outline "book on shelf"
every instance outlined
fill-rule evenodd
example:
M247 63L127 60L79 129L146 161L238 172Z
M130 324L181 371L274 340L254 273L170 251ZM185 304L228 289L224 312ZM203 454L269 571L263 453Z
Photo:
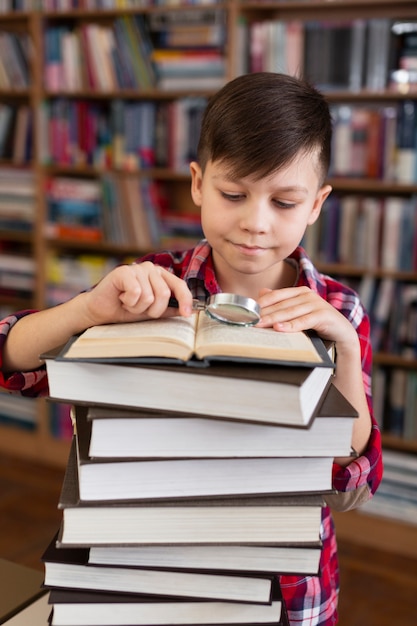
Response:
M297 542L310 543L319 541L323 498L320 494L213 498L178 499L159 501L137 501L133 503L108 504L103 502L91 503L80 503L77 467L74 457L70 455L65 474L58 505L62 513L63 521L57 543L58 547L85 547L109 545L183 545L191 544L212 545L280 545Z
M222 76L202 76L197 78L193 76L165 76L158 79L158 89L163 91L184 90L193 90L197 86L199 90L217 90L224 86L226 79Z
M308 426L318 404L331 381L333 370L329 367L302 367L270 366L214 362L208 367L195 368L182 365L127 365L123 363L99 363L56 358L52 352L45 357L51 399L74 403L82 403L139 408L143 410L176 412L185 415L195 415L263 423Z
M364 87L372 91L381 91L386 88L388 80L388 71L391 58L393 37L391 31L392 20L388 18L376 18L368 20L368 26L367 49Z
M53 538L42 557L45 569L44 585L48 588L80 589L113 593L142 594L152 596L167 596L173 598L188 598L237 602L269 604L272 598L272 575L239 574L211 571L207 572L129 567L122 566L94 565L88 562L89 548L56 548L56 538Z
M312 20L305 23L304 30L304 75L321 89L326 90L350 88L352 58L353 22L349 21ZM337 49L339 54L335 54Z
M27 296L31 294L35 286L35 261L33 257L19 255L14 253L12 254L2 253L0 256L0 293L4 295Z
M371 341L373 348L375 351L383 349L387 328L395 292L395 282L393 278L385 277L380 281L373 305L372 316L371 337Z
M34 431L37 427L37 405L33 398L23 397L25 396L12 395L6 392L0 392L0 423L5 424L9 424L21 429Z
M223 44L224 36L224 27L220 24L212 24L190 25L181 23L172 25L163 25L159 28L157 33L158 37L157 43L159 47L176 48L184 48L220 46ZM151 27L153 34L157 30L155 24L151 22Z
M384 450L384 476L377 492L370 502L365 503L363 511L367 513L395 519L417 525L417 455L410 453L400 452L392 450Z
M417 75L417 65L416 61L417 41L416 32L417 34L417 22L412 20L399 20L393 22L391 29L394 42L395 57L392 70L390 76L391 80L390 87L400 91L405 91L410 94L416 91Z
M81 438L81 442L88 440L87 455L93 459L114 459L207 458L228 458L286 456L317 456L329 454L336 456L349 456L353 424L358 413L332 383L314 415L309 428L297 428L275 425L262 425L201 417L125 409L117 406L111 407L79 405L75 408L76 432L86 432L85 439Z
M88 562L92 564L127 567L140 567L167 570L207 571L212 570L231 572L252 572L276 574L278 572L289 574L307 574L314 575L318 574L321 551L321 541L315 543L274 546L218 545L203 546L199 545L167 546L107 546L90 547L88 555Z
M162 90L192 88L196 86L200 89L216 89L222 87L226 79L226 62L224 57L219 51L213 50L196 50L154 50L152 57L157 73L157 87Z
M12 143L13 128L15 123L15 112L13 107L5 103L0 103L0 155L3 159L9 154Z
M224 12L216 7L217 0L204 0L199 4L206 6L201 6L199 11L188 10L186 6L182 6L182 11L165 12L161 13L157 12L150 15L150 28L152 32L161 31L180 25L191 27L203 25L224 24ZM186 5L180 0L156 0L153 4L164 5Z
M23 104L17 107L12 150L12 159L13 163L20 165L30 161L32 154L32 140L31 136L32 132L32 112L29 105Z
M417 433L416 415L417 409L417 373L413 370L376 367L374 377L375 416L386 434L392 434L405 440L412 441L416 439ZM399 397L398 384L402 387L404 397ZM407 359L406 353L402 352L403 359Z
M30 52L30 42L28 33L9 32L3 31L0 34L0 54L3 80L5 88L14 89L24 89L29 87L30 81L29 56Z
M404 198L391 196L385 199L384 207L383 224L381 238L381 245L380 260L381 268L388 270L396 270L400 269L400 257L403 243L401 239L402 231L402 224L404 217L406 203Z
M22 565L0 558L0 578L2 586L2 591L0 595L0 623L4 623L47 592L42 588L43 578L42 572L37 571Z
M136 86L141 89L146 89L154 87L156 82L156 72L151 56L153 46L144 16L138 14L130 16L126 15L121 17L116 20L114 24L115 36L118 46L123 50L123 54L130 59L136 81ZM125 43L122 47L121 40L123 39Z
M88 457L83 434L77 428L77 435L74 439L78 468L80 500L117 502L126 500L207 497L266 494L298 493L313 492L322 493L331 490L331 479L333 459L329 451L326 456L304 457L289 457L201 459L121 460L92 460Z
M417 102L411 98L400 102L398 106L397 133L396 160L396 165L395 176L397 181L404 184L412 184L416 182L415 171L416 173L416 154L417 140L416 136L417 116Z
M133 623L139 626L147 626L151 624L164 624L171 626L199 625L212 626L223 624L231 626L258 624L272 626L289 626L285 604L282 599L279 584L276 580L274 584L274 592L271 604L240 603L216 601L189 601L175 600L166 597L156 598L141 596L130 596L126 594L108 594L80 591L75 593L70 590L52 590L50 594L50 603L54 606L50 626L94 626L99 623L110 623L114 626L125 626Z
M85 240L98 241L103 240L103 234L101 200L101 186L99 181L87 180L76 178L57 177L46 181L46 198L48 210L48 215L45 227L47 235L57 238L77 238Z

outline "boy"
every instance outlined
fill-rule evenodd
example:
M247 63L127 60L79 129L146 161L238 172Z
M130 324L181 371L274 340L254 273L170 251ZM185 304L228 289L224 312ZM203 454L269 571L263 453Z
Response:
M317 271L299 245L307 226L315 222L331 189L325 182L330 159L331 119L326 101L315 89L297 79L280 74L260 73L238 77L225 86L209 102L202 125L197 162L191 163L191 193L195 204L200 207L205 240L188 252L151 254L135 264L114 269L92 289L54 308L40 312L23 312L6 318L0 326L2 386L28 395L45 395L48 391L45 371L38 355L66 341L74 334L96 324L134 320L179 314L168 307L169 296L174 295L178 301L180 314L189 316L193 297L201 297L221 291L249 296L257 300L261 308L261 327L273 327L277 332L314 329L321 337L335 341L337 356L335 384L358 411L352 444L360 456L354 460L338 458L334 466L334 486L339 492L330 498L332 506L342 509L352 508L369 498L378 486L382 473L380 434L372 415L370 380L371 354L368 319L355 292ZM322 523L323 550L320 577L281 576L281 584L291 624L328 625L337 623L338 572L335 534L329 507L324 507Z

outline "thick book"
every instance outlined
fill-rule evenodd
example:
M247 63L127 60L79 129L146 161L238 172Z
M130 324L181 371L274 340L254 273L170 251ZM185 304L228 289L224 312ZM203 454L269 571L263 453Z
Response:
M143 499L161 499L250 495L266 495L288 493L323 493L331 490L333 456L295 457L287 457L202 459L125 460L106 461L92 460L88 457L87 450L88 441L84 440L82 430L74 437L74 444L79 481L80 501L119 501Z
M183 626L187 625L212 626L223 624L230 626L253 625L288 626L289 624L278 581L275 580L272 600L270 604L243 603L215 601L184 601L165 598L140 597L118 594L106 594L94 592L63 590L52 590L50 594L50 602L53 606L51 626L94 626L105 623L114 626L125 626L133 624L137 626L147 626L151 624L163 624L169 626Z
M277 545L318 542L320 535L321 514L324 503L322 496L313 494L301 495L261 496L225 498L191 498L183 500L143 501L115 504L102 503L81 503L79 497L77 466L70 454L58 505L63 515L61 528L57 543L59 547L87 547L105 545Z
M38 598L45 594L45 590L42 587L43 577L42 573L22 565L14 563L4 559L0 559L0 578L1 582L0 605L0 623L2 624L20 612Z
M138 322L100 325L89 328L80 335L72 338L64 348L60 357L64 359L82 359L108 361L135 359L144 359L149 361L166 360L183 361L192 363L216 360L232 360L300 365L312 367L319 366L334 367L325 346L317 334L301 332L289 333L278 332L270 328L247 327L222 323L212 319L203 311L187 317L178 316Z
M167 570L207 571L214 570L227 572L280 573L284 574L313 575L318 575L321 552L321 541L315 543L274 546L220 545L200 546L195 545L181 546L113 546L93 547L89 548L88 562L97 565L148 568Z
M85 446L84 455L92 459L111 460L121 459L222 458L309 456L349 456L351 452L352 428L358 413L332 383L314 414L309 428L296 428L288 426L257 424L173 414L166 412L158 413L114 407L106 407L95 405L76 405L75 410L75 426L81 445Z
M52 354L45 356L50 395L53 399L73 403L84 403L138 408L146 410L172 412L263 423L307 426L332 378L333 369L325 367L296 367L255 365L231 363L213 363L208 368L194 368L181 365L129 365L117 363L103 363L56 359Z
M100 566L89 564L89 548L57 548L55 537L41 557L45 567L44 585L48 588L82 589L91 591L114 592L155 596L168 596L174 598L204 599L267 604L271 602L272 584L272 576L229 574L214 572L197 572L125 567L121 566Z

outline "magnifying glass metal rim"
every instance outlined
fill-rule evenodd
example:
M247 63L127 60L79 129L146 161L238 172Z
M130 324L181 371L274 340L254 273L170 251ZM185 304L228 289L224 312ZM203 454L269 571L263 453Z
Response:
M211 295L207 300L193 299L193 311L199 311L204 310L211 318L217 321L231 325L248 326L255 325L260 319L260 308L257 302L253 298L230 293L219 293ZM241 315L239 320L234 320L230 317L223 314L221 310L222 306L226 309L228 307L240 309ZM178 302L172 297L169 302L169 306L178 307Z

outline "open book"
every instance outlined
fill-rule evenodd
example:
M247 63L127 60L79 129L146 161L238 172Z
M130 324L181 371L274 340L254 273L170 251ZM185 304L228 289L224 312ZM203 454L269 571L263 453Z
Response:
M145 359L149 362L168 359L185 362L220 360L239 360L289 364L296 365L333 367L334 364L321 340L315 335L302 332L284 333L269 329L226 325L209 318L203 311L190 317L175 317L129 323L103 325L91 327L70 341L59 356L66 359L107 360L120 360Z

